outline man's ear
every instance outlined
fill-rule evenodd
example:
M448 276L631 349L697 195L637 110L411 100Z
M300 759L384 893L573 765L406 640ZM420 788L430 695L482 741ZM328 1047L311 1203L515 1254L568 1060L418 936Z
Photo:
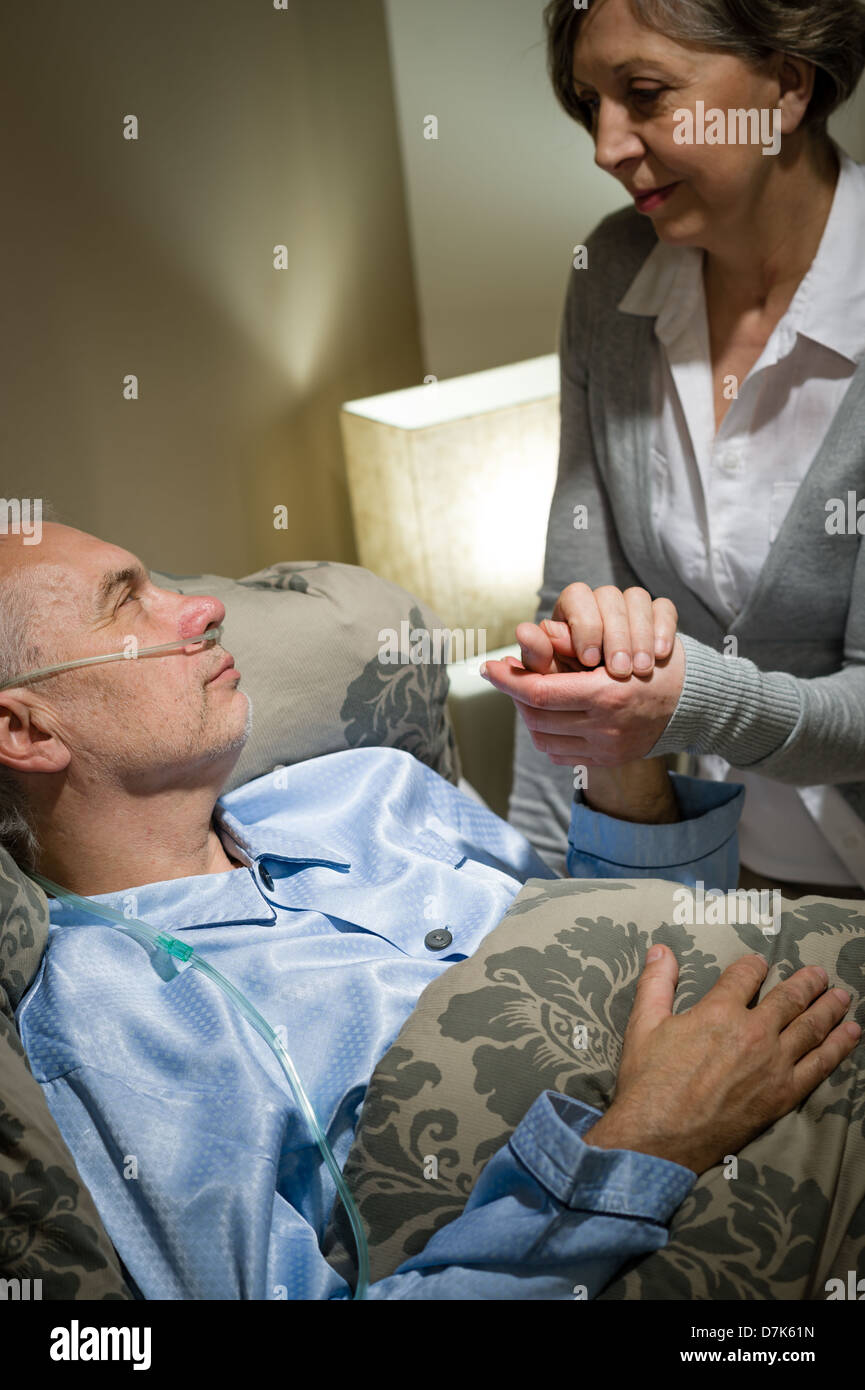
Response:
M1 692L0 697L0 763L14 772L62 772L70 762L71 754L61 736L50 711L10 692Z

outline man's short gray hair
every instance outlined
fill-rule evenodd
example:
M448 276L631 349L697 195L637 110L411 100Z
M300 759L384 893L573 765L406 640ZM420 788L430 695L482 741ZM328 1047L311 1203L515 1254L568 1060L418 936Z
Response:
M45 664L40 649L31 637L31 617L38 601L38 582L31 566L21 566L0 577L0 686L16 676ZM0 763L0 842L19 866L29 872L36 868L39 847L29 798L18 780L8 767Z

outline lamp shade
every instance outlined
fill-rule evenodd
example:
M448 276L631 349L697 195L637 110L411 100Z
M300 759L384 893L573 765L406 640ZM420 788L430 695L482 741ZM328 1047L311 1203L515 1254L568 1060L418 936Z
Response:
M559 423L559 361L553 355L343 404L340 418L354 525L361 564L428 602L450 628L482 634L486 650L512 643L515 623L533 618L542 575L546 528L557 467Z

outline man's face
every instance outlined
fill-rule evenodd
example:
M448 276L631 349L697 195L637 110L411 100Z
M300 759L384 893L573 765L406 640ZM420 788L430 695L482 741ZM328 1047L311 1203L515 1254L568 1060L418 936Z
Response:
M33 682L26 690L30 708L82 763L128 788L143 792L213 782L220 770L227 775L247 737L250 711L231 657L219 644L193 645L193 639L224 619L225 607L217 598L183 595L155 587L138 559L129 552L72 528L46 523L39 547L25 547L9 537L0 548L0 572L8 564L33 566L39 596L30 634L41 649L44 665L131 649L137 650L179 640L190 644L176 652L85 667Z
M673 135L681 125L674 114L704 101L705 110L771 110L777 105L780 89L771 62L760 73L735 56L684 45L639 23L626 0L597 0L582 23L574 51L573 67L575 92L591 109L596 164L621 182L631 195L675 186L669 196L655 204L636 201L638 209L653 220L659 239L678 245L704 245L734 231L760 199L775 160L763 155L761 144L679 144Z

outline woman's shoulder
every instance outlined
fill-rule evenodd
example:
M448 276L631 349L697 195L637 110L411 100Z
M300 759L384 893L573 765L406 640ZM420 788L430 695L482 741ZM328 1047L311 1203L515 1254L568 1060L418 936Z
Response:
M586 279L586 288L591 288L601 301L606 301L614 305L622 298L641 267L659 241L652 222L633 207L625 207L606 216L593 230L585 244L587 268L592 272ZM575 275L574 280L579 281L580 277Z

